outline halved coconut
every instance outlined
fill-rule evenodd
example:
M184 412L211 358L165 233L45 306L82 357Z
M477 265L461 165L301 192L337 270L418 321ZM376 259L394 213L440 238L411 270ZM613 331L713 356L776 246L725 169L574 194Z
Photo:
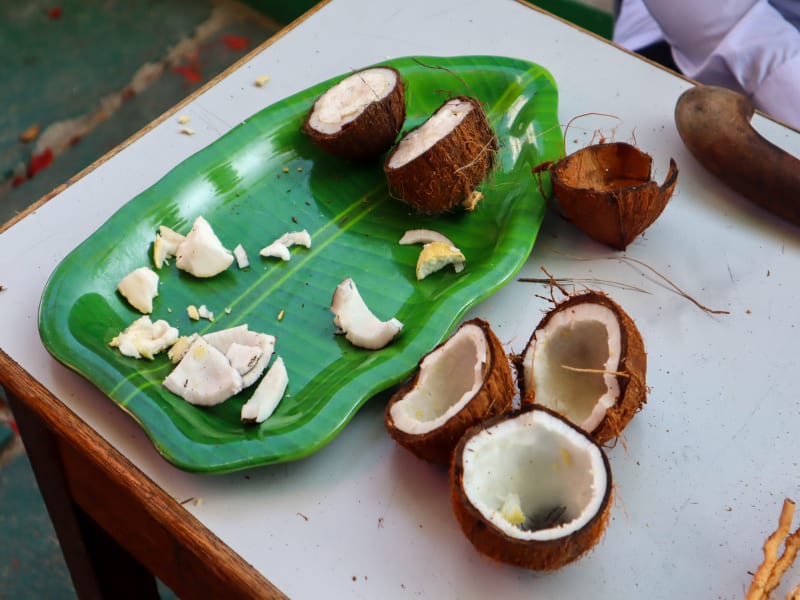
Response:
M385 413L385 425L392 438L422 459L448 466L455 446L466 429L483 420L511 409L515 388L506 353L487 322L476 318L462 324L452 336L421 359L414 377L395 392L387 405Z
M469 430L460 440L454 452L450 473L451 497L455 514L465 535L480 552L498 561L530 569L544 571L557 569L579 558L598 542L607 524L612 494L612 477L609 462L604 452L588 435L552 411L536 406L529 406L517 411L495 417Z
M469 199L470 195L486 177L494 164L495 153L498 147L497 140L480 103L473 98L460 96L448 100L423 124L406 133L384 162L384 169L391 192L419 212L425 214L438 214L451 210Z
M646 355L642 338L632 319L607 295L596 292L588 292L570 297L546 314L533 333L520 359L521 387L524 402L545 406L559 413L588 433L601 444L617 436L646 402Z
M562 211L568 219L591 238L614 248L622 250L657 219L668 203L677 181L678 171L675 161L671 159L667 176L661 186L651 179L652 158L632 145L623 143L589 145L559 161L550 169L553 193Z
M337 83L316 100L303 125L303 130L321 150L349 160L368 160L378 157L392 146L400 131L405 118L405 106L404 85L399 72L391 67L374 67L357 72Z

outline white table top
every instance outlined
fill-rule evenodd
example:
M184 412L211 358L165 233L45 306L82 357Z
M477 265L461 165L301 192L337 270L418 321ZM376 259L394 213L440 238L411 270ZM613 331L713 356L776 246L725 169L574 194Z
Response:
M178 111L191 116L196 136L176 135L176 117L169 118L0 236L0 347L176 499L201 498L184 506L216 535L293 598L341 597L388 598L741 598L760 559L763 540L774 529L784 497L800 500L797 435L800 428L800 400L794 378L797 361L800 231L763 213L708 176L684 149L673 124L674 103L689 83L513 0L406 0L402 2L334 0ZM671 156L681 169L676 194L660 219L628 248L627 255L650 264L706 306L731 312L712 317L679 295L643 267L615 259L621 254L593 243L550 213L521 276L540 277L542 264L555 276L614 281L646 291L590 284L611 294L637 322L649 353L649 402L609 454L615 481L615 499L607 532L593 553L553 574L541 575L482 559L462 534L451 511L446 472L419 461L393 443L384 430L381 404L369 402L336 440L314 456L298 462L220 476L183 473L162 460L136 424L91 385L52 359L40 342L37 329L37 302L56 263L127 201L159 180L168 170L259 109L329 77L391 57L422 55L496 54L524 58L544 65L559 83L561 124L583 113L607 113L575 120L566 135L568 151L587 144L596 135L635 143L654 157L656 178L663 179ZM468 314L488 319L509 350L520 351L547 306L545 286L514 281ZM800 155L800 135L758 116L755 125L774 142ZM800 567L794 566L780 591L800 582ZM272 79L263 89L252 85L264 73Z

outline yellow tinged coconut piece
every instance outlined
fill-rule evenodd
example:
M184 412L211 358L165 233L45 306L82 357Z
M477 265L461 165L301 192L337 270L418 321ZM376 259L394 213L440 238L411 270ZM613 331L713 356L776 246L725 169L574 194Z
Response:
M178 246L176 252L177 259L176 263L177 267L198 278L205 278L212 277L226 270L232 263L234 259L232 252L225 248L214 232L211 225L200 215L194 222L192 229L183 241Z
M123 331L109 342L109 346L118 348L123 355L133 358L141 358L152 359L157 354L171 347L179 338L179 331L163 320L152 322L149 316L143 316L136 320Z
M163 225L159 227L159 231L156 235L153 247L153 261L156 268L160 269L163 265L168 263L168 259L175 256L178 246L184 241L185 236L176 232L170 228Z
M449 265L453 265L455 272L458 273L463 270L465 263L465 258L462 252L456 247L445 242L438 241L434 241L424 245L417 262L416 271L416 276L418 280L422 280L432 273L440 270Z
M152 312L153 308L153 300L158 294L158 275L153 271L146 267L141 267L126 275L119 283L117 288L121 295L127 300L130 305L141 313L148 314Z

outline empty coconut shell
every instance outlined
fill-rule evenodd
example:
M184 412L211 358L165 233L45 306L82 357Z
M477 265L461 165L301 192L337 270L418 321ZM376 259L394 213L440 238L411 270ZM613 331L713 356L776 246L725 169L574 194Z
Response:
M377 158L389 149L395 142L405 119L405 105L404 84L399 72L391 67L374 67L354 73L333 86L317 99L304 121L303 130L320 149L339 157L356 161L363 161Z
M498 146L496 137L480 103L473 98L459 96L446 101L421 125L407 132L385 160L384 168L391 193L423 214L438 214L443 213L467 202L475 188L486 178L492 167Z
M523 403L545 406L557 412L586 431L601 445L617 436L646 402L646 355L643 340L634 322L619 305L606 295L598 292L588 292L570 297L547 313L535 329L522 354L516 360Z
M518 411L492 418L466 432L454 451L450 474L451 498L453 509L463 532L479 552L495 560L533 570L546 571L557 569L581 557L599 541L607 525L612 495L612 476L609 462L604 452L590 437L556 413L540 407L528 406Z
M633 146L625 143L607 143L587 146L560 160L550 169L553 193L564 215L578 228L595 240L622 251L640 234L655 221L665 208L672 194L677 181L678 171L675 161L670 159L669 172L661 186L651 179L652 157Z
M491 416L503 413L511 408L515 392L515 387L507 356L500 343L487 322L479 319L473 319L462 324L452 336L422 358L414 376L393 394L385 410L385 425L392 438L420 458L440 465L449 465L453 449L461 436L469 427Z

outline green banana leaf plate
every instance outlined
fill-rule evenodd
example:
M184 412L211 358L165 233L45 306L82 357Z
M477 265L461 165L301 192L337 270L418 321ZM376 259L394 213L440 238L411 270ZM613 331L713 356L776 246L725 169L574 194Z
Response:
M345 74L268 106L178 166L150 188L131 200L61 262L49 280L41 301L38 327L45 346L55 358L82 375L137 420L159 451L170 463L193 472L221 473L305 457L331 441L368 399L400 382L412 372L421 357L449 335L468 309L497 291L519 271L532 249L546 206L539 179L531 174L532 167L561 155L563 140L557 117L557 87L551 75L539 65L507 57L463 56L455 57L408 57L384 62L398 68L406 83L407 129L419 124L449 96L472 95L481 101L501 143L496 168L481 187L485 198L471 214L461 211L438 217L419 216L388 194L381 163L357 165L321 153L299 129L314 99ZM136 267L151 266L152 241L160 224L185 234L198 215L204 216L228 249L242 243L251 260L249 270L232 267L212 279L199 280L178 271L173 264L159 269L159 289L151 319L165 319L186 336L248 323L250 329L277 336L276 354L283 357L289 376L289 389L274 414L259 426L241 424L239 411L255 386L213 408L194 407L166 390L161 383L173 366L164 353L151 360L130 360L107 343L139 316L116 291L117 282ZM329 308L334 289L343 278L352 277L367 305L381 320L395 316L405 325L401 335L380 351L359 350L337 334ZM431 228L448 236L464 253L467 267L459 274L448 268L417 282L414 267L421 247L397 244L404 231L416 228ZM306 228L312 237L312 248L293 248L290 262L260 258L257 251L284 233ZM187 306L204 304L215 314L214 322L189 320Z

